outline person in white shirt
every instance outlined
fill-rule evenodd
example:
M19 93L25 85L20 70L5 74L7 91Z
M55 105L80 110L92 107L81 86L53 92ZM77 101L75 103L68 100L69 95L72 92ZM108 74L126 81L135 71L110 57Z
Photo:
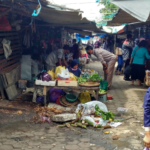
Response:
M58 62L61 67L62 64L62 60L66 67L68 66L68 65L65 59L65 54L68 53L69 53L69 49L70 49L68 45L64 45L63 49L60 49L52 51L47 57L46 62L47 70L51 70L55 71L56 67L56 65Z

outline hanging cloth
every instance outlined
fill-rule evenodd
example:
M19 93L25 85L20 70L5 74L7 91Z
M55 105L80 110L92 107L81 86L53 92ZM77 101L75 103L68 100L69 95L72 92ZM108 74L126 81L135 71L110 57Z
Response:
M32 16L34 17L38 16L41 10L41 5L39 0L38 1L39 5L38 3L36 10L33 11Z

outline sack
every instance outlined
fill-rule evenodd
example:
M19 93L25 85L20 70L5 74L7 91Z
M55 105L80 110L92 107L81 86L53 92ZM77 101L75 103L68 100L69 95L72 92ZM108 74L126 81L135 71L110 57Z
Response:
M73 73L69 72L71 82L72 81L77 81L77 79L75 75Z
M85 65L87 61L87 58L85 57L79 57L79 64L81 65Z
M57 78L57 74L60 73L61 73L61 71L65 69L65 67L59 66L57 68L56 66L55 74L55 78Z
M56 102L56 101L58 98L59 97L64 94L63 90L62 89L58 89L52 88L51 90L50 88L49 95L50 102Z
M47 73L51 76L52 81L54 81L55 77L55 73L51 70L50 69Z
M61 69L61 73L57 73L57 77L64 80L70 78L69 72L68 69L63 69L62 71Z
M130 65L126 67L124 71L124 74L128 76L130 76L131 75L132 65Z
M87 92L83 92L79 95L78 99L79 99L81 103L86 103L91 101L91 97L89 91L85 91Z

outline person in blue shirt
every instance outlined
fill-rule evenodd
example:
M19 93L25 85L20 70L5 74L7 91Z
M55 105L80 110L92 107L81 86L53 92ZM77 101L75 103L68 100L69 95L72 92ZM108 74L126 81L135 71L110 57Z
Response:
M148 44L146 40L142 40L137 47L135 47L131 55L130 64L132 64L131 77L132 81L131 85L133 85L135 80L138 80L138 85L140 86L143 81L144 81L145 75L145 59L147 59L145 58L150 59L150 56L147 49L146 48L147 44Z
M149 87L145 95L144 100L143 109L144 107L144 122L145 132L145 136L143 140L145 147L150 148L150 87Z
M71 63L71 64L68 68L69 72L73 73L76 77L80 77L81 73L80 69L78 67L79 63L78 60L74 59Z

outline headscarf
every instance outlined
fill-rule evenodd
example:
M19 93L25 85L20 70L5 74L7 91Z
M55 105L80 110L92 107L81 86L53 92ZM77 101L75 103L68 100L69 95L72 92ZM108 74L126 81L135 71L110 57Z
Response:
M72 69L75 65L79 64L78 60L76 59L75 59L71 62L71 67Z
M147 39L143 38L140 38L139 42L140 40L140 42Z

